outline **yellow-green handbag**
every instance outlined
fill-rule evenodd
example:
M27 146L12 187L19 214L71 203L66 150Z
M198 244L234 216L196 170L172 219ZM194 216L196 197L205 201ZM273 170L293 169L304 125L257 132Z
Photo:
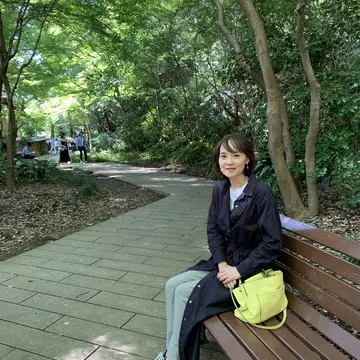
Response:
M283 273L279 270L275 271L269 269L247 279L236 288L231 291L232 299L236 308L234 312L234 315L241 320L259 328L272 330L280 328L285 323L287 315L287 309L288 301L285 294L285 290L283 278ZM281 322L274 326L267 326L257 325L267 320L283 311L283 317Z

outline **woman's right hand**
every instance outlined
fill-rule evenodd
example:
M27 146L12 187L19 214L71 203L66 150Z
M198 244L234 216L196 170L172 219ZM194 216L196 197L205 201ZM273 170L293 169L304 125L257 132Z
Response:
M218 268L219 272L224 269L228 267L228 266L227 262L220 262L222 263L218 263ZM224 284L225 287L229 289L233 289L236 284L236 280L232 281L231 281L226 284Z

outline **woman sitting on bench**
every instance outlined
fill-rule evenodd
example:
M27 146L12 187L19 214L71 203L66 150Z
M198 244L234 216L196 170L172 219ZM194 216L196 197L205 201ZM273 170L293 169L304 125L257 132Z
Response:
M225 178L215 184L208 216L207 231L209 249L212 255L209 260L200 262L186 271L168 280L166 284L167 348L166 353L160 353L155 360L198 360L201 341L204 339L203 320L226 311L233 311L234 307L229 291L241 280L248 278L263 270L271 268L280 254L282 244L281 225L276 203L270 188L254 176L255 159L252 142L241 134L231 134L225 136L217 145L214 152L214 166Z

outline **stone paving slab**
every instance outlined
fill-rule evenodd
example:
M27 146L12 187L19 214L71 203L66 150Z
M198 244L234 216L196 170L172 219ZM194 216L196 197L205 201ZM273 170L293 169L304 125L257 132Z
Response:
M161 318L165 318L165 310L164 305L160 303L155 301L117 294L102 291L91 299L87 301L90 303L122 310L130 312L152 316Z
M88 342L93 344L105 346L113 349L122 351L149 358L149 354L155 354L157 351L165 346L165 341L159 338L121 329L69 317L65 317L52 325L46 330L58 334L62 334L62 337L68 337Z
M70 285L62 283L47 281L19 276L5 282L4 285L11 286L15 291L15 288L20 289L28 290L32 291L32 294L39 293L47 294L72 299L80 300L85 301L97 294L98 292L97 290Z
M0 359L3 359L4 356L12 352L14 349L8 346L0 344Z
M87 275L106 279L110 279L117 280L125 274L123 271L120 271L97 266L101 260L95 263L95 265L89 266L86 265L69 263L56 260L51 260L41 265L41 267L53 270L62 270L67 271L73 273Z
M36 294L36 292L19 289L13 288L10 286L1 285L0 288L0 300L5 301L7 301L13 303L20 303L30 297ZM1 344L1 340L0 338L0 342Z
M166 339L166 320L150 316L142 315L137 313L132 319L123 326L123 329L130 330L136 332L145 334L155 336Z
M117 269L122 270L126 272L136 272L144 274L156 275L160 276L169 277L173 276L184 270L184 266L176 266L168 267L157 265L152 265L136 264L128 262L119 261L103 259L96 263L97 266L112 269Z
M90 242L78 241L70 239L61 239L56 241L56 245L62 245L69 246L86 248L91 249L106 251L114 252L120 249L121 247L122 246L108 245L95 242Z
M57 242L55 243L49 243L40 247L39 249L46 251L56 252L65 253L72 253L78 247L74 246L67 246L59 244Z
M53 312L57 319L48 324L46 327L50 325L61 317L55 314L55 313L85 320L93 321L98 323L117 327L121 327L129 321L134 315L134 313L127 312L87 303L43 294L38 294L23 302L22 304L36 309L40 309L46 311ZM0 310L2 309L0 302Z
M129 246L139 248L145 248L157 250L161 250L165 248L167 245L167 243L160 243L158 238L156 238L157 242L154 242L151 240L155 238L148 238L147 236L141 235L141 237L136 240L132 241L126 240L123 239L123 234L115 236L109 236L103 237L97 240L96 243L99 244L112 244L119 245L120 248L115 251L121 253L121 249L125 246Z
M141 256L144 255L140 253L136 256L136 251L132 253L127 252L124 253L122 248L117 252L112 252L97 250L93 250L86 248L78 248L73 251L73 254L79 254L93 257L97 260L93 260L93 263L98 261L102 259L107 259L137 263L143 263L150 258L148 255ZM139 250L141 249L136 249Z
M94 352L87 360L143 360L146 358L127 353L101 347L99 347L99 349Z
M16 349L3 358L0 359L5 360L46 360L50 359L49 357L45 357L34 354L20 350Z
M201 258L209 258L206 236L206 220L212 192L213 181L172 173L117 164L79 164L83 168L88 168L98 173L163 192L171 195L158 201L91 226L63 238L0 263L0 359L9 360L137 360L154 359L160 350L164 350L166 331L164 286L168 278L177 274ZM225 360L226 356L213 344L207 344L201 350L201 360Z
M97 261L101 259L101 257L96 258L87 256L85 254L84 256L74 255L74 252L76 249L72 251L72 254L57 252L44 250L44 249L39 248L25 253L26 257L33 256L31 257L46 259L43 261L53 260L57 260L75 263L78 264L90 265ZM42 264L41 262L40 265Z
M4 320L23 325L39 329L44 329L62 317L56 314L45 311L34 309L28 307L7 302L0 301L0 311L2 320Z
M0 271L0 283L2 283L16 276L17 275L12 274L2 273Z
M129 272L119 280L128 282L132 284L143 285L147 285L153 287L164 288L166 282L168 278L169 277L160 276L145 274L141 274L133 272Z
M85 360L98 346L74 339L69 337L65 337L45 331L35 329L25 326L11 323L6 321L0 320L0 340L3 344L26 351L59 360L72 359Z
M52 270L48 269L44 269L32 266L28 266L7 262L2 262L0 269L2 272L6 272L11 274L22 275L35 278L42 279L46 280L59 281L65 278L70 275L69 272Z
M152 299L155 301L165 302L165 290L162 290L157 296Z
M71 235L64 237L63 239L77 240L82 241L86 241L91 242L96 240L100 237L96 234L88 235L75 234L71 234Z
M116 281L102 279L80 275L75 274L61 281L64 283L74 285L78 287L85 288L89 288L101 291L105 291L115 293L137 297L147 299L151 299L159 293L159 289L155 287L151 286L141 285L134 286L134 282L130 281L124 282L123 277ZM162 278L163 284L166 280L166 278ZM149 284L146 281L145 284Z
M41 258L30 256L26 253L25 254L19 255L15 257L9 259L3 262L4 263L12 263L24 265L35 266L35 267L40 265L48 261L48 260Z
M164 250L160 251L149 249L139 248L129 247L123 247L121 250L121 254L124 254L124 256L127 256L127 254L133 254L133 255L137 254L146 256L147 258L145 261L149 259L149 257L153 257L167 259L185 261L191 261L195 260L199 255L200 257L200 251L188 254L175 252L165 251ZM147 262L142 262L145 263Z

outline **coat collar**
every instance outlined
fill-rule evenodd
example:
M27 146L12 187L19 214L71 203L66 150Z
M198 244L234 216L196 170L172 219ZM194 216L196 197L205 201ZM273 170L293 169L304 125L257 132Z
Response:
M257 179L255 175L252 174L249 178L248 182L246 186L243 191L243 194L247 196L252 196L257 184L259 180ZM225 184L224 189L225 191L229 191L230 187L231 184L229 179L227 178L225 178Z

